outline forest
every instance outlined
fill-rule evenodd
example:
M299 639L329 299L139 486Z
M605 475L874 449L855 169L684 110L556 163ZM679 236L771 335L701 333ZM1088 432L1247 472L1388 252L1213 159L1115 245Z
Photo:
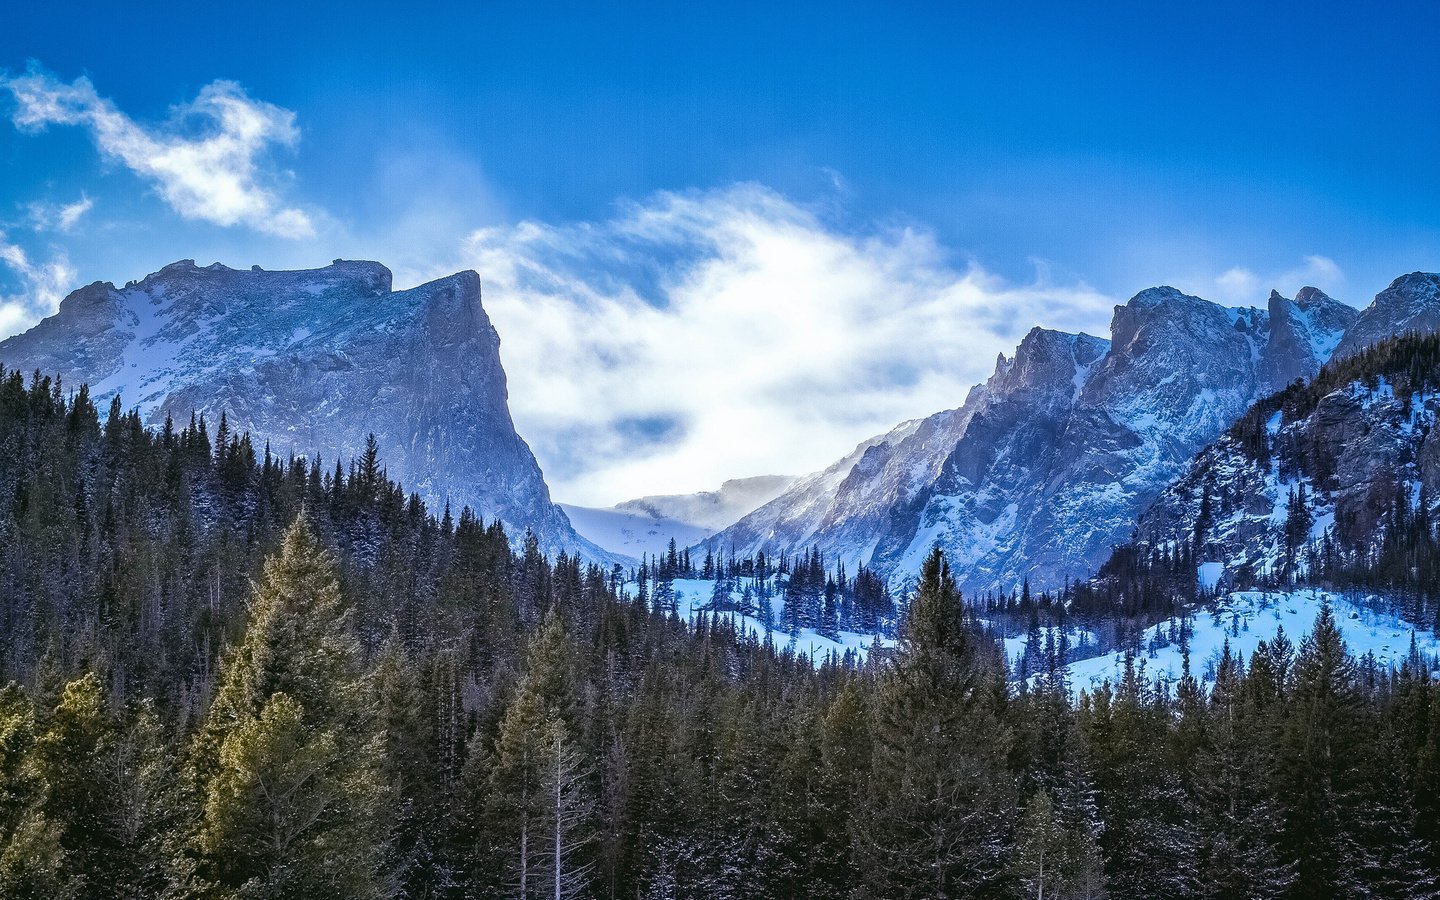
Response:
M1018 679L980 620L998 604L1055 604L1053 598L962 598L939 550L928 557L912 594L892 599L873 575L828 573L819 552L775 562L795 623L870 622L896 630L894 649L816 662L728 625L724 610L684 622L660 586L696 564L669 553L647 577L540 554L536 542L465 511L433 511L388 478L376 444L348 464L273 455L221 421L146 426L116 398L102 417L85 388L0 370L0 682L0 896L8 898L711 898L1434 897L1440 890L1440 687L1418 655L1394 672L1349 655L1327 610L1309 635L1278 636L1244 660L1225 652L1210 693L1189 677L1172 690L1146 682L1137 663L1118 684L1074 697L1056 651ZM1174 557L1113 563L1171 605L1193 601L1166 591L1164 575L1188 563ZM1089 614L1144 612L1112 584L1086 593ZM754 578L758 560L707 562L723 578Z

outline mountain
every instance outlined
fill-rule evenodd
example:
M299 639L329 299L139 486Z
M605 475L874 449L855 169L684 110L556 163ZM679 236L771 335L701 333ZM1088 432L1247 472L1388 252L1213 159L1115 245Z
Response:
M913 573L932 545L943 547L965 591L1013 588L1028 577L1036 587L1051 587L1093 571L1131 532L1141 513L1201 449L1233 422L1251 403L1292 380L1312 376L1358 322L1361 313L1311 287L1291 299L1272 293L1266 309L1229 309L1166 286L1145 290L1114 310L1109 339L1034 328L1009 359L1002 355L991 378L972 390L962 405L871 439L825 471L803 478L783 495L704 543L712 547L736 545L741 553L789 551L815 544L850 565L865 563L898 583Z
M346 459L363 452L369 432L376 434L391 476L436 506L468 504L485 519L501 518L514 535L531 528L549 553L563 549L603 560L608 555L577 535L550 495L538 464L512 423L497 333L482 306L479 275L469 270L404 291L393 291L391 272L379 263L340 260L320 269L293 271L236 270L217 264L202 268L185 259L121 289L102 281L73 292L61 302L58 312L22 334L0 341L0 361L11 367L57 374L70 386L88 383L98 403L119 395L126 408L137 407L147 425L161 426L169 416L183 423L195 412L204 414L213 429L224 412L232 431L248 430L279 453Z
M1299 378L1312 379L1333 353L1348 329L1352 327L1361 314L1355 308L1335 301L1316 288L1304 286L1291 301L1272 289L1267 306L1270 329L1269 343L1261 368L1262 381L1267 388L1278 389Z
M1323 578L1379 589L1400 589L1440 578L1440 559L1431 558L1428 524L1440 495L1440 432L1434 428L1440 412L1440 337L1406 334L1331 362L1315 380L1264 398L1193 460L1184 476L1164 491L1138 523L1135 542L1142 548L1167 548L1190 543L1205 581L1248 587L1263 577L1287 581Z
M1338 357L1348 356L1387 337L1407 332L1430 333L1440 330L1440 274L1416 272L1398 277L1383 291L1377 295L1373 303L1362 312L1357 320L1347 331L1334 353Z
M797 479L791 476L757 476L724 481L719 490L677 495L653 495L625 501L607 509L560 504L579 533L604 549L636 559L643 554L654 555L665 552L672 538L681 547L692 546L736 521L749 512L777 497Z

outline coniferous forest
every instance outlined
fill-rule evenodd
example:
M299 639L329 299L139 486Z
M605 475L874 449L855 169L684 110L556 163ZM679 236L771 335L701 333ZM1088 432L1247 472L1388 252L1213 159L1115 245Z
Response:
M103 415L83 389L0 371L0 682L0 895L6 898L767 897L775 898L1435 897L1440 887L1440 690L1419 658L1393 672L1349 656L1327 611L1310 634L1276 638L1245 659L1223 654L1212 692L1185 678L1173 692L1148 684L1135 666L1119 684L1075 700L1055 654L1027 680L1014 678L935 551L900 604L897 648L818 662L733 631L722 616L682 622L665 598L637 597L628 573L542 556L535 543L464 511L433 511L388 479L378 446L351 462L279 458L221 422L189 421L150 431L116 400ZM791 569L806 616L834 617L818 552ZM853 615L882 621L892 609L882 587L857 575Z

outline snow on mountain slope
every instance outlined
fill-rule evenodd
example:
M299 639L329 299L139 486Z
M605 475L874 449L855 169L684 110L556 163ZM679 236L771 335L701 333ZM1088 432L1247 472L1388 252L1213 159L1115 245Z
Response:
M723 619L733 625L742 634L752 635L759 641L770 641L778 648L786 648L819 664L831 657L841 658L849 651L862 661L873 647L894 647L896 641L882 636L843 631L828 637L812 628L800 628L793 634L767 626L759 614L743 615L734 611L714 611L714 581L700 579L678 579L673 582L678 616L693 622L701 614ZM784 601L779 595L770 600L772 621L780 621ZM738 590L730 593L731 604L738 604L743 596Z
M1020 344L1013 359L1000 358L993 377L971 391L964 406L907 426L903 435L875 439L861 457L841 461L823 476L803 480L783 496L709 541L712 546L734 541L742 551L793 549L814 543L851 565L864 561L900 581L911 575L934 543L945 549L966 592L1014 586L1027 576L1044 586L1090 571L1127 534L1141 508L1177 473L1182 462L1244 409L1256 392L1257 368L1268 334L1268 314L1258 310L1228 310L1168 287L1143 292L1115 311L1111 340L1035 328Z
M1262 364L1262 380L1267 390L1278 390L1298 378L1312 378L1332 355L1348 328L1352 326L1361 313L1354 308L1334 301L1316 288L1304 287L1290 300L1272 290L1267 308L1270 324L1270 350Z
M966 592L1012 588L1028 577L1036 587L1056 587L1067 578L1087 576L1130 534L1140 516L1163 489L1185 472L1192 457L1222 433L1253 401L1298 378L1310 378L1336 349L1412 327L1440 327L1435 276L1405 276L1361 313L1308 286L1289 299L1273 292L1265 309L1225 308L1169 287L1151 288L1114 309L1110 340L1036 329L1023 340L1012 360L1001 358L991 379L972 390L964 405L873 439L827 470L799 480L788 492L704 543L708 548L735 545L740 553L789 551L815 544L846 564L867 563L903 587L932 545L942 546Z
M644 554L654 556L665 552L672 538L681 548L693 546L781 493L797 479L791 476L757 476L749 478L726 480L719 490L680 495L653 495L622 502L611 508L597 508L560 504L578 533L605 549L637 560Z
M777 497L797 480L796 476L767 475L726 480L717 491L707 491L691 494L646 496L616 504L616 509L634 511L715 531L727 527L746 514Z
M680 548L692 546L714 533L712 529L639 511L616 508L593 508L561 503L561 507L578 533L597 545L632 562L638 562L644 554L652 557L665 553L672 538Z
M1399 277L1377 296L1372 304L1362 311L1358 319L1346 332L1334 353L1337 358L1346 357L1386 337L1407 332L1428 333L1440 331L1440 274L1416 272Z
M1264 422L1263 430L1238 426L1199 453L1184 476L1162 493L1137 524L1136 541L1149 547L1170 544L1178 540L1196 541L1218 584L1245 582L1257 576L1280 574L1307 577L1307 563L1303 544L1320 540L1340 523L1334 536L1343 547L1369 543L1381 523L1383 511L1401 488L1417 503L1424 487L1432 498L1440 484L1440 434L1434 427L1440 415L1440 396L1432 389L1399 387L1378 373L1372 384L1356 378L1336 385L1324 374L1310 388L1318 397L1276 395L1263 401L1248 415ZM1290 503L1302 505L1303 517L1292 521ZM1299 526L1304 534L1286 534Z
M1182 623L1174 620L1158 623L1145 631L1133 662L1143 681L1159 681L1173 688L1183 676L1185 648L1189 651L1190 672L1206 690L1213 686L1222 649L1227 640L1232 653L1247 663L1261 640L1272 642L1281 628L1295 647L1311 632L1323 603L1328 601L1349 653L1358 658L1370 653L1381 667L1399 667L1410 655L1412 639L1416 650L1432 663L1440 652L1440 639L1427 629L1405 621L1381 597L1352 597L1311 589L1286 592L1234 592L1223 597L1210 608L1196 613L1184 624L1190 629L1183 646L1180 637ZM1067 664L1066 671L1072 691L1093 691L1108 681L1113 686L1124 677L1126 653L1112 652ZM1024 648L1024 636L1006 642L1011 659Z
M152 426L202 412L213 429L224 411L233 427L269 441L274 451L346 459L362 451L368 433L376 433L389 474L432 503L468 504L485 518L502 518L515 534L533 528L548 552L565 549L605 561L609 555L579 537L552 501L537 462L512 425L497 334L481 304L479 277L466 271L405 291L392 291L391 273L377 262L341 261L320 269L293 271L234 270L218 264L203 268L186 259L119 290L109 283L94 283L67 296L56 313L25 333L0 341L0 360L11 367L59 374L68 385L88 382L99 404L118 394Z

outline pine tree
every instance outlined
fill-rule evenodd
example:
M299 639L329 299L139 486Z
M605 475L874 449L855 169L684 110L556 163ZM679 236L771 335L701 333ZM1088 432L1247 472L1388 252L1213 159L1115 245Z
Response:
M47 818L42 808L45 786L29 762L36 736L33 707L14 684L0 688L0 896L22 900L69 900L77 895L82 886L74 881L62 841L63 829Z
M1011 806L1003 763L1009 739L1002 719L1004 688L997 663L982 659L974 637L964 629L960 613L960 598L942 552L935 549L925 563L917 593L911 603L897 658L882 682L877 706L879 717L869 788L856 846L868 896L911 897L965 897L990 889L1001 875L1001 862Z
M1219 898L1259 898L1284 896L1294 882L1294 866L1285 860L1277 843L1283 821L1272 793L1276 762L1271 744L1275 732L1270 711L1247 701L1243 671L1225 642L1204 720L1203 744L1191 763L1201 824L1203 828L1201 874L1207 896Z
M469 779L475 796L484 798L473 872L500 873L499 884L481 885L484 890L521 897L573 897L582 891L592 864L587 857L592 828L587 766L571 735L578 712L575 706L573 647L558 615L551 613L526 654L527 671L501 721L493 752L477 746L476 754L486 754L473 768Z
M368 735L371 721L360 678L357 643L341 595L334 559L318 544L312 528L302 515L286 533L280 553L268 561L254 597L251 622L244 641L226 662L219 692L192 751L191 778L203 795L203 814L195 840L201 878L218 897L237 891L248 897L383 897L392 892L379 871L383 838L379 809L385 795L380 773L381 741Z
M425 896L445 880L439 852L442 808L438 797L427 710L427 701L414 666L395 632L390 633L370 680L370 688L376 703L375 722L382 736L381 777L387 788L389 831L393 836L386 848L385 869L398 875L406 896Z
M1031 798L1020 822L1010 866L1011 873L1020 888L1020 896L1037 900L1097 900L1106 896L1101 859L1097 848L1086 830L1068 828L1047 792L1039 789Z
M1355 663L1348 655L1327 600L1295 660L1289 688L1288 714L1282 737L1282 763L1277 778L1285 808L1285 850L1297 861L1295 891L1306 896L1337 895L1343 891L1347 853L1353 827L1353 792L1357 782L1363 719Z

